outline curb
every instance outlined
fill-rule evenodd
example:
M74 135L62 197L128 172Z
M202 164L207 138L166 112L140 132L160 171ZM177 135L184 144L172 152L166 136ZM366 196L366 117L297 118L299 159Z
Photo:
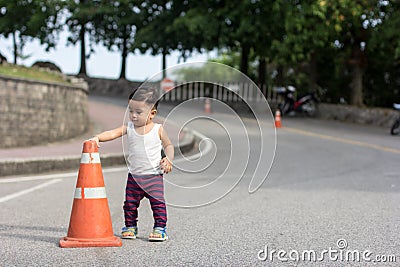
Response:
M57 157L47 158L47 157L23 159L9 159L0 161L0 177L22 175L39 174L47 172L56 171L79 170L81 155L77 156L63 157ZM195 144L196 140L195 134L191 130L186 130L183 140L179 141L178 145L174 146L175 155L184 154L192 150ZM126 165L124 154L120 153L113 154L109 153L109 154L100 155L102 167L107 167L121 165Z

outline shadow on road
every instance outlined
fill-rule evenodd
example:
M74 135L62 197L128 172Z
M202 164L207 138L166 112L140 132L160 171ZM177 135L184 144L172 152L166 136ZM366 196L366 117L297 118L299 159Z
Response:
M28 240L44 242L53 244L58 246L60 238L66 234L67 230L68 229L62 228L43 226L34 226L12 225L0 224L0 235L3 237L8 237L21 239ZM44 235L40 232L51 232L56 233L54 236ZM37 232L37 235L35 235L31 232Z

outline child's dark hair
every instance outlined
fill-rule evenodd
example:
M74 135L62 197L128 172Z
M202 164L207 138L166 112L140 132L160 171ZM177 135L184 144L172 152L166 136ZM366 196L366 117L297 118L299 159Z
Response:
M138 88L133 90L133 91L129 96L129 100L142 101L143 101L148 104L153 106L153 110L158 108L159 100L159 94L157 89L152 87L140 87Z

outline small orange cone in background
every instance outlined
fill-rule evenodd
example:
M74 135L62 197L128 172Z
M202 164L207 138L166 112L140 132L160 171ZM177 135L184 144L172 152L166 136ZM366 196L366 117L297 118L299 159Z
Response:
M67 236L60 240L59 244L62 248L85 247L89 247L122 246L122 242L120 238L114 236L113 232L111 218L105 188L98 149L95 141L84 142L82 155L71 214L69 227Z
M280 128L282 127L281 122L281 114L279 110L278 109L275 113L275 126L276 128Z
M209 114L211 113L211 100L208 98L206 98L204 104L204 113Z

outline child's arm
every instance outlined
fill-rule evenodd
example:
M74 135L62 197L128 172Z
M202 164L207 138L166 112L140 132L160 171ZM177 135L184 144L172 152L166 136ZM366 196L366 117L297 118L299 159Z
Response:
M101 132L103 133L98 134L88 140L92 140L95 141L98 147L100 147L99 142L104 142L108 141L113 140L126 134L127 128L128 127L125 125L121 126L112 130Z
M159 135L161 140L164 152L166 156L160 162L161 168L164 172L165 173L169 173L172 169L172 163L174 159L174 147L167 134L163 127L161 126L159 131Z

